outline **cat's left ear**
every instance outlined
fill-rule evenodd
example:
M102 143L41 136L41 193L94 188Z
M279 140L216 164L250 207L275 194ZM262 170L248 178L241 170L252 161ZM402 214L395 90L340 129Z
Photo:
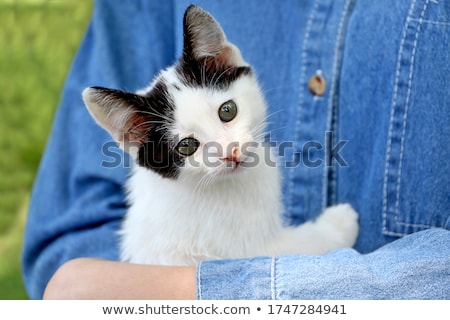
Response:
M184 38L183 59L188 60L193 59L200 62L211 64L213 62L223 67L240 67L249 65L243 59L239 49L227 40L223 30L217 21L207 12L195 5L191 5L187 9L184 16Z

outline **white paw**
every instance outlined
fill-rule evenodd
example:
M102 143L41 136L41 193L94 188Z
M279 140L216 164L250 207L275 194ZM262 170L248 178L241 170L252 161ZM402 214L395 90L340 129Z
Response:
M358 215L356 211L352 208L350 204L340 204L328 208L322 213L316 221L317 224L330 228L330 232L329 236L334 238L333 241L339 247L351 247L354 245L359 232Z

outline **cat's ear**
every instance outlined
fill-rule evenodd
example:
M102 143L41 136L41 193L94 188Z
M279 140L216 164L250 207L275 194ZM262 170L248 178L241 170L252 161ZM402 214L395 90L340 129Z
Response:
M85 89L82 94L84 102L89 112L96 122L107 131L122 148L128 143L136 143L141 144L145 142L147 132L152 121L149 121L148 117L142 110L148 109L146 98L138 95L121 91L99 87L91 87Z
M218 23L210 14L199 7L192 5L187 8L184 17L184 39L183 58L188 60L191 59L205 63L215 63L227 67L234 67L249 66L244 60L238 48L227 40L224 32Z

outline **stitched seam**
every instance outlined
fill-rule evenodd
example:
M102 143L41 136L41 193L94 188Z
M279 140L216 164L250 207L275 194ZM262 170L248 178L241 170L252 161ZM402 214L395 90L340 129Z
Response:
M330 110L328 120L328 124L331 125L331 123L337 123L337 112L334 112L334 107L337 107L338 101L337 95L335 92L336 88L336 83L338 80L338 67L339 61L342 61L342 50L344 41L343 36L344 22L353 0L348 0L342 12L338 27L338 31L336 36L335 43L333 67L332 79L331 83L329 101L328 105ZM325 209L327 205L328 195L327 191L328 189L328 170L334 170L332 165L330 162L330 169L325 164L324 169L323 181L322 194L322 200L323 198L322 208ZM336 177L330 182L333 186L333 190L336 190Z
M398 171L396 191L395 216L396 222L404 225L415 226L424 226L422 225L409 224L404 222L400 222L398 219L400 213L399 206L400 199L401 179L402 170L403 162L404 148L404 144L406 132L406 125L410 99L412 83L414 65L417 48L418 39L421 27L421 20L424 15L428 5L428 0L426 0L422 9L418 25L416 31L410 62L410 66L408 80L408 86L405 104L404 116L402 126L402 135L400 145L400 154Z
M200 277L201 273L202 262L199 262L197 268L197 292L198 300L203 300L202 293L201 276Z
M312 12L308 20L303 41L302 48L301 59L302 57L302 64L300 78L299 106L299 110L296 121L294 134L295 142L299 141L300 127L301 112L304 100L305 89L303 85L305 79L306 71L306 65L307 57L306 50L307 46L310 36L312 25L313 20L314 20L318 5L316 0L312 9ZM289 208L288 212L293 213L294 184L294 168L291 168L289 172ZM295 148L294 150L293 156L295 156Z
M271 259L271 284L270 282L271 288L271 298L272 300L276 300L276 292L275 275L275 269L276 259L277 258L273 257Z
M420 19L414 18L409 19L412 21L417 21L422 24L424 23L429 24L437 25L448 26L450 27L450 22L446 22L438 21L429 20L418 18Z
M384 234L389 236L400 237L404 237L405 235L405 233L397 232L389 231L385 231Z
M388 176L391 150L392 146L393 125L394 121L395 107L397 102L398 94L398 89L400 74L400 67L404 44L411 15L415 6L416 0L413 0L409 9L408 15L403 29L399 52L397 57L397 61L395 77L395 83L391 107L390 119L387 143L386 149L385 164L384 176L383 189L383 209L382 213L383 223L383 232L387 232L387 194Z

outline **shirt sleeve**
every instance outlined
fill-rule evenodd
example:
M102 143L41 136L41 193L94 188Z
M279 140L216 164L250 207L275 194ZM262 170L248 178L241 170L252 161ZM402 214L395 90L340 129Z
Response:
M298 255L275 257L260 257L252 259L202 262L197 266L197 299L282 299L295 300L318 299L448 299L450 295L450 232L442 229L432 229L410 235L388 244L369 254L360 254L352 249L340 249L321 256L313 255Z

